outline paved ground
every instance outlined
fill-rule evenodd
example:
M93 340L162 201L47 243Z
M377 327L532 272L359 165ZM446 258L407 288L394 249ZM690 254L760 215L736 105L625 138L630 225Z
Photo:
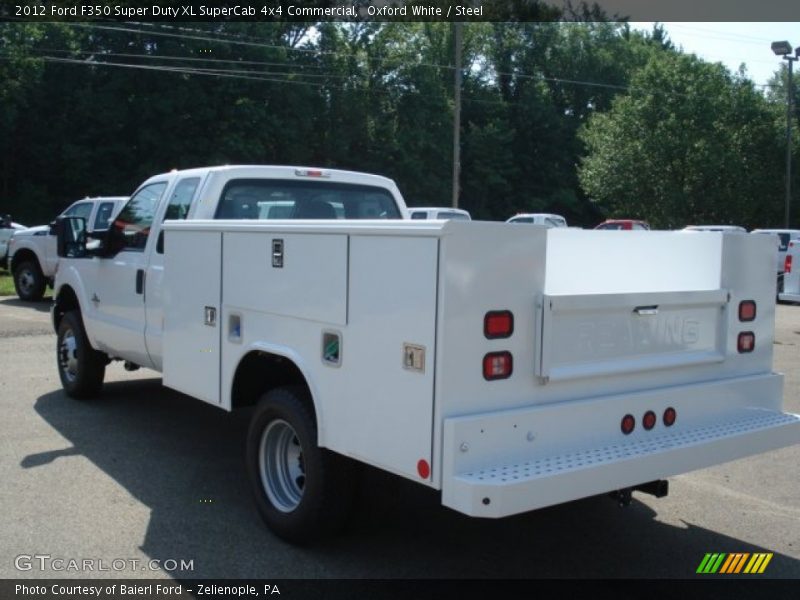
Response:
M0 503L0 577L86 576L80 573L14 569L15 556L47 553L53 557L102 559L109 569L114 559L161 560L193 560L194 570L172 573L124 568L118 577L401 577L690 577L706 552L775 552L767 576L800 578L800 446L671 479L671 496L660 500L638 494L629 508L621 509L606 498L593 498L500 521L475 521L441 507L437 495L419 486L370 470L364 477L353 524L347 535L312 548L296 549L274 538L262 525L250 499L241 458L248 414L230 415L162 388L151 372L126 373L119 365L110 366L103 400L89 403L72 401L62 394L54 363L54 338L48 323L47 303L25 305L12 298L0 298ZM800 306L778 306L775 368L786 373L786 408L800 414Z

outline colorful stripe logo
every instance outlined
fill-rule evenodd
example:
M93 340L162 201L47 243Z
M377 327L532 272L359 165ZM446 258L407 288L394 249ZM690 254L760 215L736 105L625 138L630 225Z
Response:
M706 553L696 571L699 574L760 574L765 572L767 566L773 557L773 553Z

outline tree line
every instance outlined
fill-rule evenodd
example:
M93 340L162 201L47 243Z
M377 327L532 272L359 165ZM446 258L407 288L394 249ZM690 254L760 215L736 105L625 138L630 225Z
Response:
M131 24L96 23L0 23L0 211L28 224L47 222L69 203L84 196L129 194L146 177L167 170L219 164L297 164L343 168L383 174L396 180L409 205L449 205L451 196L454 53L453 27L447 23L240 23ZM608 22L586 13L546 22L464 23L460 205L479 219L504 220L518 212L554 212L566 216L570 224L592 226L606 217L640 218L659 228L681 227L688 223L733 223L750 227L781 226L784 203L786 78L779 70L765 94L745 76L680 52L657 25L651 32L637 32L624 22ZM800 210L794 210L793 222L800 223Z

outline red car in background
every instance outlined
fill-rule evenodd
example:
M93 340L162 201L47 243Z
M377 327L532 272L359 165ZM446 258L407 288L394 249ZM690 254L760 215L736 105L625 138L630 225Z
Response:
M610 219L596 226L595 229L616 230L650 230L650 227L648 223L640 220L622 219Z

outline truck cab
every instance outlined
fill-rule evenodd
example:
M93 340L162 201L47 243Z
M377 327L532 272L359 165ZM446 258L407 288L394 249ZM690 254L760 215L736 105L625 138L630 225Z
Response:
M79 306L90 343L96 350L136 365L161 371L164 295L164 243L162 225L165 220L203 219L252 220L276 218L295 220L376 219L403 219L406 209L402 196L392 180L376 175L337 170L278 166L226 166L167 172L150 178L136 189L104 235L99 236L92 257L68 261L57 275L53 322L57 326L64 313ZM199 269L214 257L198 257Z

